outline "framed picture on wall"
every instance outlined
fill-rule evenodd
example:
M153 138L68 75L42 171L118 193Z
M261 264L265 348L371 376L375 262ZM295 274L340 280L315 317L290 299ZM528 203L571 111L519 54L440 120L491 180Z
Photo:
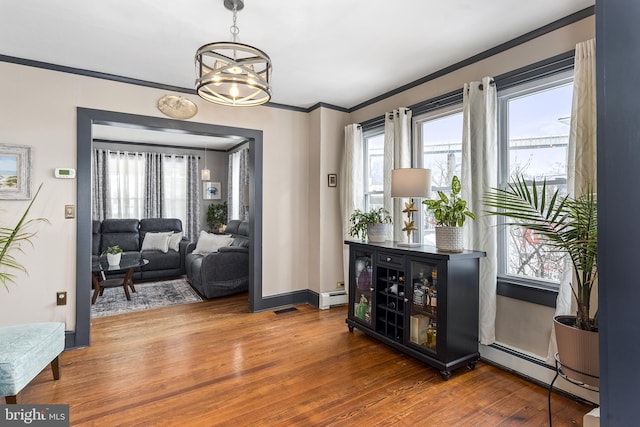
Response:
M212 200L221 199L221 187L220 182L203 182L203 198L206 200Z
M30 181L31 157L31 147L27 146L16 145L0 144L0 199L9 199L18 200L31 198L31 185Z

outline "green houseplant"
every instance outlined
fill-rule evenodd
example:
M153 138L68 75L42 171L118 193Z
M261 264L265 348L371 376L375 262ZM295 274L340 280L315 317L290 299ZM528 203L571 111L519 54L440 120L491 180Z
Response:
M392 222L391 216L387 210L383 208L376 208L367 213L357 209L351 214L349 221L350 225L348 232L350 236L362 239L368 239L368 241L380 243L386 241L387 229L387 225Z
M227 223L228 208L227 202L222 203L213 203L209 205L207 212L207 223L209 227L210 231L222 231L223 225L224 227Z
M576 316L555 316L554 323L558 345L559 356L563 364L576 368L574 377L588 384L597 385L598 361L597 337L598 323L597 311L592 317L590 311L591 294L598 275L597 262L598 237L597 232L597 198L590 190L580 197L561 196L559 190L551 191L548 187L545 179L541 184L534 181L528 186L525 177L521 176L504 188L494 188L485 195L484 205L492 209L487 213L508 218L506 225L520 226L532 231L552 250L569 256L573 269L572 293L577 306ZM577 360L569 362L570 353L575 351ZM593 349L580 349L581 344L593 346Z
M457 176L453 176L451 184L451 191L449 197L443 191L438 191L438 199L426 200L422 202L433 214L436 221L436 246L441 250L455 252L462 251L463 247L463 241L462 228L467 218L475 220L477 216L467 209L467 202L460 197L461 185L459 178Z
M119 265L120 263L121 257L124 252L118 245L114 245L116 246L111 246L107 248L104 250L103 254L106 254L108 263L110 265Z
M36 232L29 229L37 222L48 222L43 218L38 218L27 220L27 216L37 197L42 186L40 186L18 222L13 228L0 227L0 283L9 291L8 284L14 281L16 275L10 272L12 270L18 270L27 273L27 269L12 256L13 251L24 252L21 243L28 243L32 245L31 239L35 236Z

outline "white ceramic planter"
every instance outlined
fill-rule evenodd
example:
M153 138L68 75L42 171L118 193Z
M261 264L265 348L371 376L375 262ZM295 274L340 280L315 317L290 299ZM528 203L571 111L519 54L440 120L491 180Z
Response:
M115 254L111 254L107 253L107 260L109 265L112 266L116 266L120 264L121 256L122 255L121 253Z
M598 332L587 331L575 328L575 316L556 316L554 319L554 329L556 336L558 351L558 357L562 366L562 370L568 377L573 379L595 387L599 387L599 341Z
M376 243L381 243L385 242L387 237L388 223L379 223L375 224L369 224L367 227L367 238L369 242Z
M463 243L463 228L459 227L440 226L436 226L436 246L440 251L453 252L462 252L464 248Z

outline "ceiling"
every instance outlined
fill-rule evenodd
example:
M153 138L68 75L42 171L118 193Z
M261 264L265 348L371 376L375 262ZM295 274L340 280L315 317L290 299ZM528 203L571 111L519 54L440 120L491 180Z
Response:
M206 148L212 150L221 150L226 151L235 147L245 141L244 137L234 136L210 136L191 134L183 132L176 132L169 129L157 130L135 128L130 126L122 127L110 125L106 125L94 124L92 129L94 140L135 143L153 145L163 145L176 147L197 148Z
M245 0L245 8L238 13L239 41L260 48L269 54L273 63L272 102L306 108L321 102L349 108L557 20L593 5L595 0L538 0L529 2L508 0L410 0L399 2L376 0ZM183 88L193 88L195 80L194 54L201 45L216 41L229 41L233 14L223 7L223 0L104 0L99 2L83 0L0 0L0 54L126 77Z

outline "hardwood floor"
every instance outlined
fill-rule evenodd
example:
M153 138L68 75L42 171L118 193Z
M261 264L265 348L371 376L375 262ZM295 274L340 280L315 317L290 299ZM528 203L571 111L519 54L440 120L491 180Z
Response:
M443 381L437 371L358 332L349 333L345 322L346 306L323 311L302 304L295 311L279 314L272 312L248 313L246 294L206 302L96 319L92 323L92 344L89 348L67 351L61 355L61 380L53 381L50 369L46 369L18 395L18 403L70 403L71 425L119 426L220 426L324 426L328 425L379 426L399 425L475 426L548 425L546 389L480 361L474 371L456 370L449 381ZM553 393L554 426L582 426L582 416L592 408Z

